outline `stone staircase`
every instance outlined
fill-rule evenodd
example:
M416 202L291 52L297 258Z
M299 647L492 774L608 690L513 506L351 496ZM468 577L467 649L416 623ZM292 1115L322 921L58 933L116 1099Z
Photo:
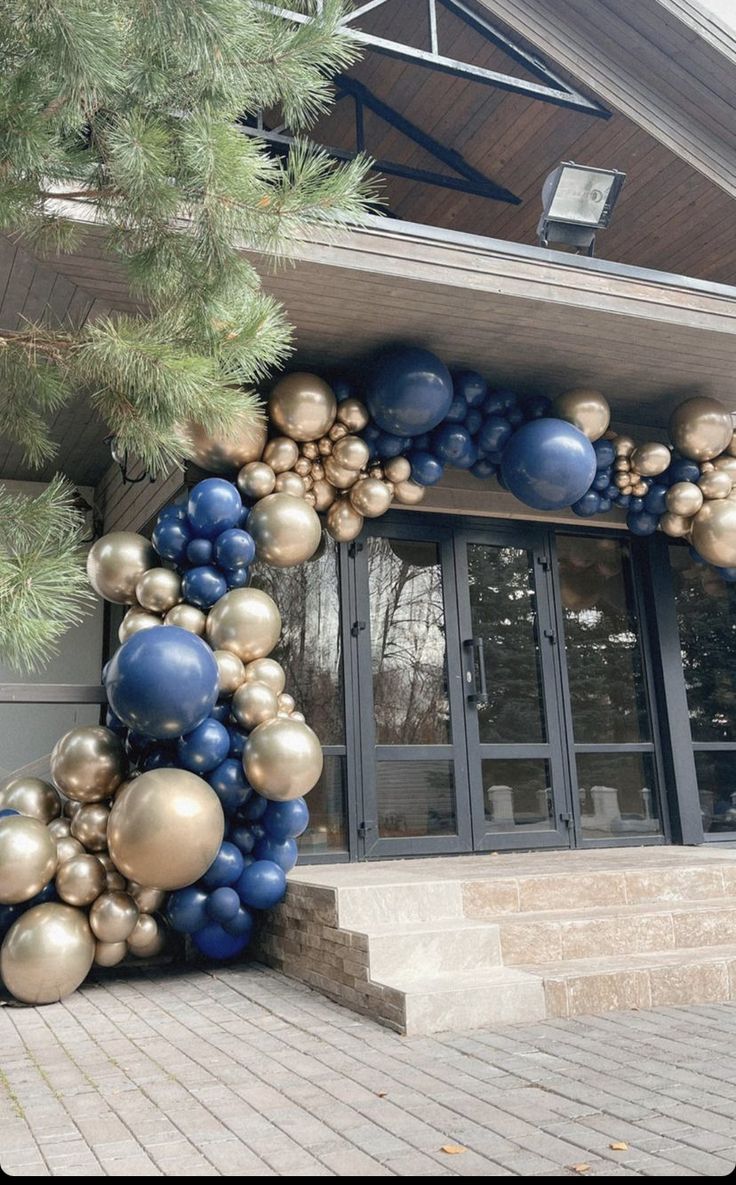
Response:
M647 848L453 857L359 865L311 866L291 873L286 902L270 916L260 939L260 957L350 1007L407 1034L464 1029L611 1010L736 999L736 848Z

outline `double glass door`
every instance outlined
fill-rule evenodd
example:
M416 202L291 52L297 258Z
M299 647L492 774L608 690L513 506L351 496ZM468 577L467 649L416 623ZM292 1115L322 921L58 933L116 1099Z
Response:
M467 531L433 521L425 532L414 517L379 525L357 545L354 568L356 620L352 625L357 671L361 804L359 834L367 857L656 840L663 837L657 780L658 766L645 647L628 542L622 538L560 533L515 524L510 531Z

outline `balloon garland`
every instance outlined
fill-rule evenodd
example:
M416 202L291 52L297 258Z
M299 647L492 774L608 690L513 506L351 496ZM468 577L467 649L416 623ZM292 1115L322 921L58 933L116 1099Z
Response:
M507 389L491 389L480 373L451 373L435 355L414 346L385 350L367 372L360 395L346 379L329 383L315 374L291 373L277 383L268 402L268 428L248 425L224 439L187 425L196 463L215 474L192 487L187 499L161 510L150 541L132 532L112 532L93 544L88 561L89 580L101 597L128 607L119 630L120 647L102 672L109 706L105 725L75 727L58 741L51 755L51 783L21 775L0 787L0 975L7 989L23 1003L52 1002L77 989L94 964L113 967L129 954L146 958L162 951L167 926L187 935L201 954L216 959L234 957L248 946L256 913L280 902L309 816L305 798L322 774L322 747L286 689L283 667L270 656L279 639L282 619L272 598L249 583L252 562L283 568L306 562L319 548L323 525L338 542L357 538L366 518L382 516L392 503L417 505L449 466L468 470L479 479L494 478L521 501L538 510L570 508L583 518L623 507L634 535L664 534L689 540L694 553L728 581L736 581L736 440L731 413L716 400L697 396L678 406L670 420L671 445L637 442L610 429L610 407L602 394L585 389L523 399Z

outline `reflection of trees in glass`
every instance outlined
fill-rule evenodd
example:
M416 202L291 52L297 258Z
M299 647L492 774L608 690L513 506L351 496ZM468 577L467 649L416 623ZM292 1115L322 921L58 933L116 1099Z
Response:
M686 548L671 546L670 553L673 573L682 656L693 741L736 741L736 585L727 584L708 568L693 561Z
M380 835L384 837L405 835L409 836L448 835L456 833L455 801L452 766L448 761L418 761L388 762L381 761L376 764L376 785Z

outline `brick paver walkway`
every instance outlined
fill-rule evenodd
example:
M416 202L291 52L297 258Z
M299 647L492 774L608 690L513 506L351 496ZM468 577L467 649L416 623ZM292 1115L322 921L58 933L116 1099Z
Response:
M736 1164L736 1003L613 1014L432 1038L402 1038L261 967L246 967L134 974L90 985L61 1004L38 1009L0 1008L0 1163L10 1175L461 1175L675 1175L723 1176Z

